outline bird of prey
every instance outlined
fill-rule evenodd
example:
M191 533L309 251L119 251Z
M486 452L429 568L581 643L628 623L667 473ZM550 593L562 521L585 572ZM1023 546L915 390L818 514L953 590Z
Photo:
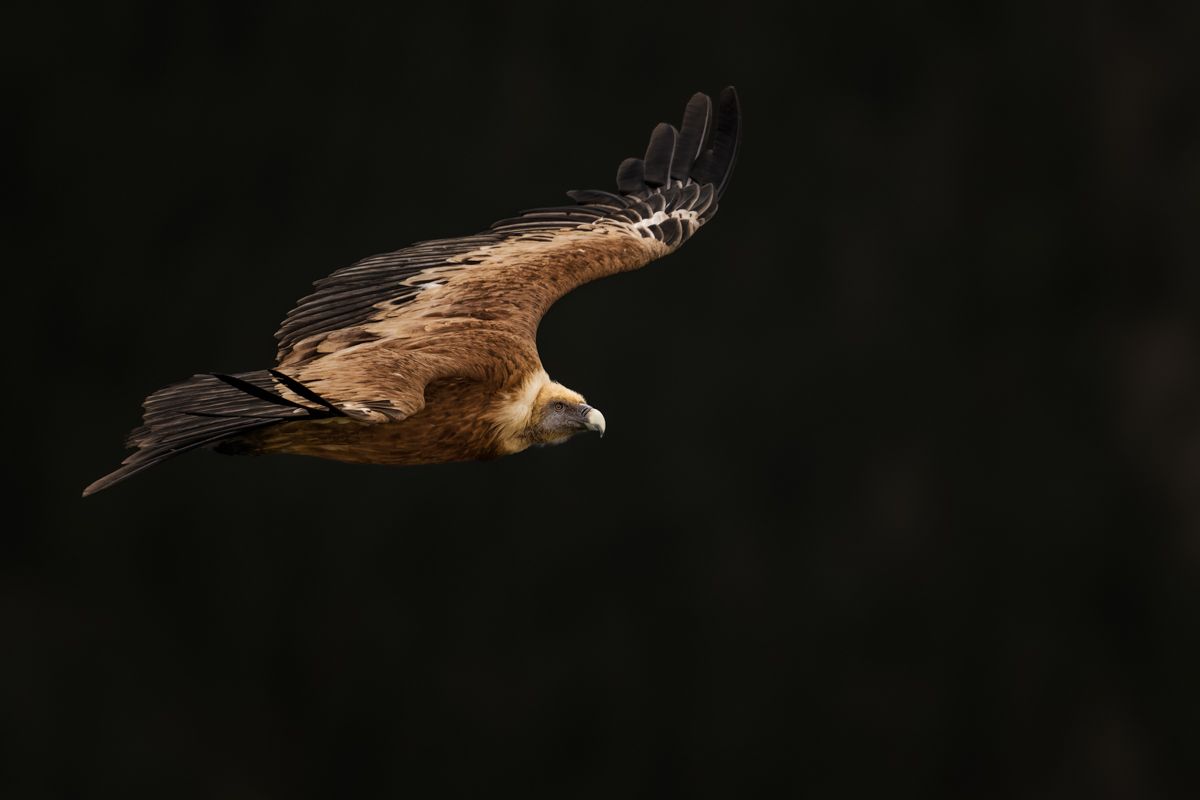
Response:
M234 454L292 453L350 462L402 465L488 459L564 441L583 431L605 432L605 418L582 395L549 379L535 347L539 321L555 300L588 281L641 267L676 250L715 214L733 168L739 144L740 112L736 91L730 86L721 92L714 115L710 97L698 92L687 103L679 129L664 122L655 127L643 158L624 159L617 170L617 191L577 190L566 193L575 204L528 210L475 235L421 242L394 252L369 257L329 274L288 314L277 333L277 365L270 369L235 374L205 373L157 391L144 400L143 425L131 432L126 445L135 449L116 470L86 487L85 497L178 454L203 446Z

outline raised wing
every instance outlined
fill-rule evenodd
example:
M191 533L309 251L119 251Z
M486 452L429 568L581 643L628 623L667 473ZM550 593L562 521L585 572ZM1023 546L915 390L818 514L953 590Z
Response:
M493 224L488 231L466 237L422 242L398 251L366 258L315 283L316 291L299 302L277 331L279 366L296 369L301 380L321 382L323 394L342 402L349 391L365 401L376 389L336 378L351 354L378 361L382 344L394 359L408 360L403 369L385 369L393 382L402 373L419 382L454 370L458 360L477 356L486 345L484 331L493 334L492 345L516 347L533 351L537 324L552 302L578 286L600 277L638 268L678 248L714 215L730 178L739 145L740 112L736 91L730 86L721 92L714 127L711 100L699 92L689 100L679 130L664 122L655 128L643 159L626 159L617 170L617 192L589 190L567 192L575 205L533 209Z

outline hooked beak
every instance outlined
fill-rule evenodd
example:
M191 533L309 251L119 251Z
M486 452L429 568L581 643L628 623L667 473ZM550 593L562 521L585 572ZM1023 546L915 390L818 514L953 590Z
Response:
M590 408L587 412L585 418L586 429L593 431L598 431L602 439L605 432L606 426L606 422L604 416L598 409Z

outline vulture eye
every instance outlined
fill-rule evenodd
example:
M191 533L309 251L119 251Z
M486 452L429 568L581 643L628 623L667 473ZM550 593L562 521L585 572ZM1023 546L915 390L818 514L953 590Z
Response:
M560 412L565 409L565 405L562 401L558 401L554 403L554 410Z

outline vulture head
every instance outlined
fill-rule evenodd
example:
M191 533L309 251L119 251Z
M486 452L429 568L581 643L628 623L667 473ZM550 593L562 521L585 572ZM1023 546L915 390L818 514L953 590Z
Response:
M539 391L531 409L529 427L526 434L531 443L538 445L559 444L582 432L597 431L603 436L606 426L603 414L586 403L581 395L556 382L548 382Z

